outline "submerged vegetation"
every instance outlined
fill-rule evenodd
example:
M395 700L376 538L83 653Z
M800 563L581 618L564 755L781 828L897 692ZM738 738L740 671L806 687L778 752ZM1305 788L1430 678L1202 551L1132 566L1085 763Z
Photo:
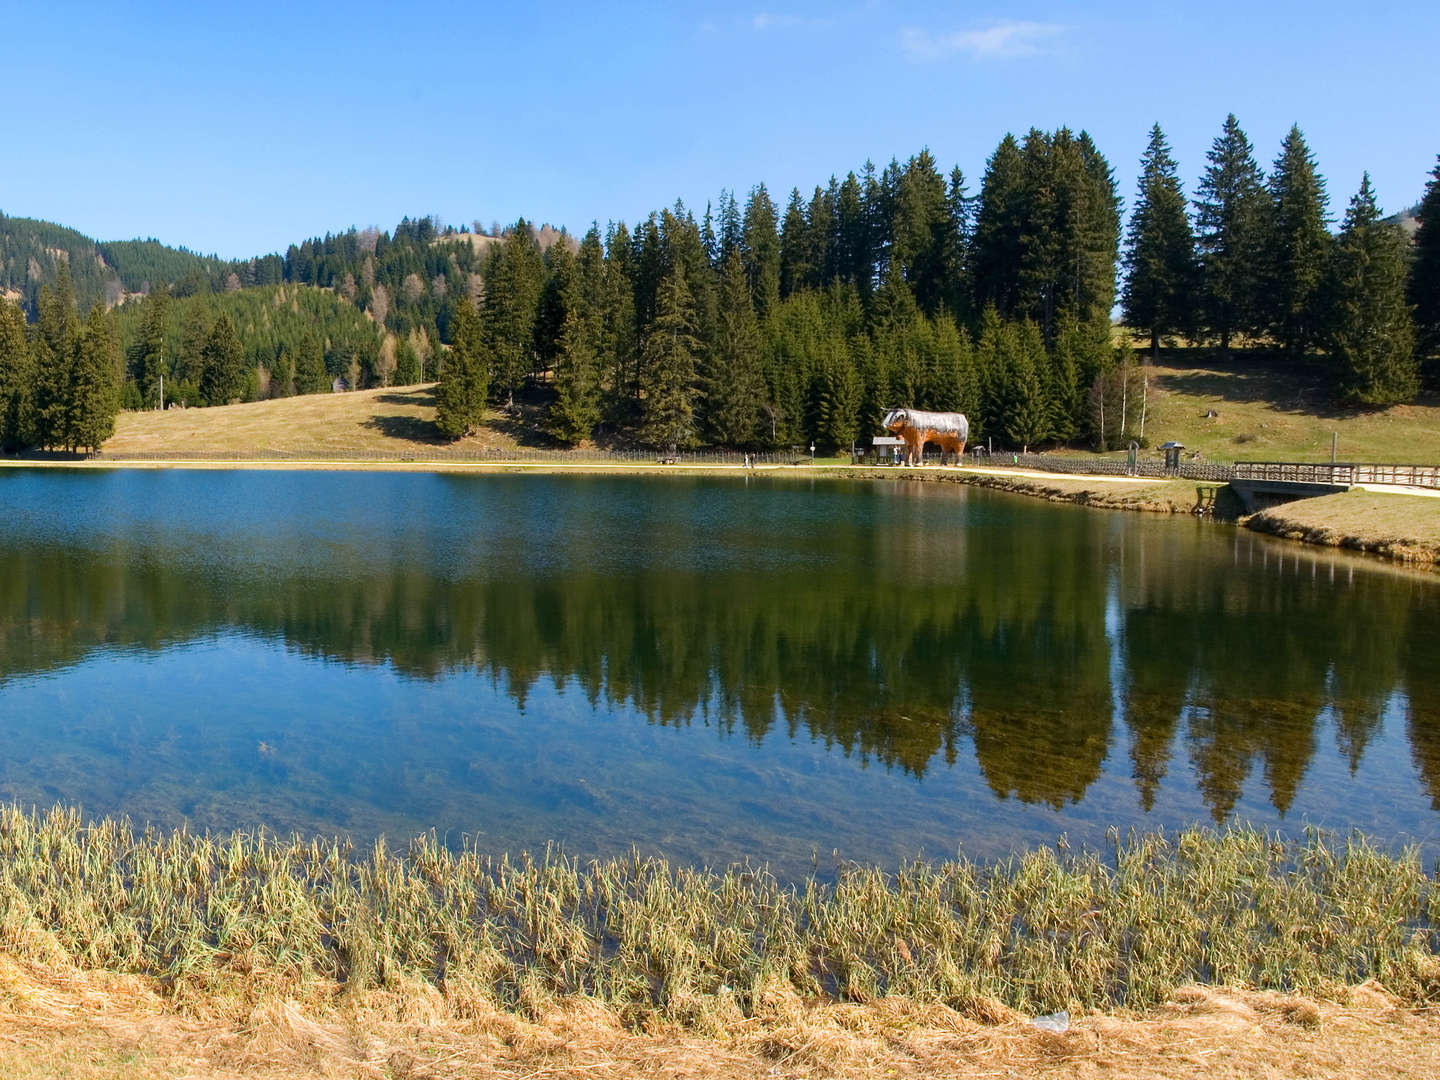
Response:
M792 999L865 1001L894 994L987 1018L1018 1010L1144 1008L1193 982L1328 995L1372 977L1407 1002L1433 1001L1440 992L1440 886L1412 853L1389 855L1358 836L1340 842L1314 831L1294 841L1246 828L1118 835L1105 853L1039 848L987 865L965 860L908 863L893 877L875 869L840 867L834 877L783 885L762 868L694 869L636 856L586 863L558 854L498 859L468 847L453 851L432 835L414 839L403 854L353 851L348 843L241 833L223 837L136 831L125 821L86 821L73 809L29 814L11 806L0 812L0 946L24 957L159 978L178 999L235 978L280 985L297 997L432 985L455 1017L501 1009L536 1016L557 999L581 995L608 1004L630 1025L664 1020L703 1029Z

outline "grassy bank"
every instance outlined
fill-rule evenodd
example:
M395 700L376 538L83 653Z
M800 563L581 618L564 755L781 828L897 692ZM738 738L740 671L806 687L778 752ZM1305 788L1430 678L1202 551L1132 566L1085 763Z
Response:
M1269 534L1314 544L1365 551L1417 566L1434 568L1440 558L1440 499L1409 495L1381 494L1358 490L1293 502L1255 514L1246 521L1249 528Z
M398 856L382 847L359 854L340 844L241 834L222 838L135 832L116 821L86 822L74 811L34 816L9 808L0 813L0 947L29 960L160 979L177 1000L209 1000L259 979L298 1000L409 987L455 1018L499 1010L532 1019L574 996L604 1005L629 1027L666 1023L711 1033L789 1001L869 1002L895 996L983 1020L1035 1012L1150 1008L1193 982L1329 996L1373 977L1406 1002L1426 1002L1440 996L1440 884L1411 856L1388 856L1358 839L1337 845L1316 834L1291 842L1246 829L1119 837L1104 854L1038 849L992 865L959 861L909 864L894 876L869 868L848 868L835 880L782 885L761 869L702 871L634 857L586 864L563 856L496 860L420 837Z
M1227 363L1209 349L1179 348L1162 350L1159 363L1152 367L1146 434L1153 446L1172 438L1211 461L1258 460L1329 461L1334 433L1340 461L1427 463L1440 459L1440 399L1424 395L1415 403L1379 409L1361 409L1337 404L1328 372L1313 365L1290 365L1240 352Z
M936 1076L1001 1065L1013 1076L1071 1075L1082 1062L1117 1077L1213 1075L1218 1064L1246 1075L1343 1075L1358 1058L1391 1063L1394 1077L1429 1076L1440 1063L1440 1022L1427 1007L1440 999L1440 883L1410 855L1386 855L1359 838L1338 844L1314 834L1292 842L1248 829L1120 836L1104 854L1039 848L996 863L912 863L893 876L861 866L787 887L754 867L711 873L635 858L586 863L558 856L496 860L420 838L401 854L245 833L219 838L145 832L59 810L42 815L0 809L0 1068L13 1077L310 1075L461 1076L819 1075ZM1030 1028L1026 1016L1061 1008L1076 1014L1067 1035Z

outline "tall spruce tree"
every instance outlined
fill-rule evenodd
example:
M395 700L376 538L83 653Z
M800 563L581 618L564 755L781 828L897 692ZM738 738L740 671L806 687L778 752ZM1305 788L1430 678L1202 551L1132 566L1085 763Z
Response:
M92 308L80 333L73 355L73 372L69 381L71 398L65 442L71 453L82 450L95 453L114 432L115 418L119 407L118 376L120 369L120 351L112 320L100 302Z
M945 259L946 265L946 304L953 317L962 324L967 324L971 319L974 284L972 278L971 254L974 230L974 206L976 199L970 196L963 171L957 165L950 173L946 197L948 216Z
M233 323L227 314L222 312L211 327L201 354L202 370L200 380L200 392L209 405L224 405L240 399L245 391L246 375L243 348Z
M144 311L139 338L129 350L128 362L129 374L136 384L142 408L164 408L164 402L160 400L160 383L166 372L166 332L169 297L167 288L162 284L151 291L144 301Z
M33 410L35 370L26 336L26 321L22 308L7 299L0 298L0 452L13 453L33 445L35 437Z
M1331 238L1327 226L1328 199L1323 178L1317 173L1315 161L1298 126L1291 126L1269 179L1270 213L1264 287L1260 292L1262 323L1288 356L1298 358L1315 343L1323 325L1321 294L1327 270Z
M63 264L53 286L42 286L38 301L39 315L32 344L35 373L34 417L36 440L43 448L50 449L67 446L67 437L73 426L70 414L73 407L71 383L81 327L76 313L73 291L67 267Z
M443 434L452 438L460 438L477 430L482 423L489 390L489 371L484 343L484 331L479 318L468 296L462 296L456 303L450 320L451 346L446 356L436 389L436 425Z
M1129 327L1150 332L1152 359L1158 360L1159 341L1164 334L1188 331L1193 323L1193 298L1197 278L1194 241L1177 167L1158 122L1152 128L1139 179L1137 202L1130 222L1125 259L1126 276L1123 294L1124 319Z
M572 444L589 437L601 420L602 354L604 346L605 293L604 282L606 269L598 228L593 225L582 241L563 304L565 312L558 352L554 362L554 386L556 397L549 410L548 427L557 438Z
M1197 244L1200 259L1202 320L1207 330L1219 338L1222 351L1228 354L1233 335L1257 331L1260 320L1258 300L1265 276L1265 239L1268 206L1261 172L1255 161L1250 142L1233 114L1229 114L1207 157L1209 165L1197 188Z
M1012 134L1006 134L989 159L983 179L976 218L973 256L975 303L979 310L992 303L1001 317L1013 314L1019 306L1019 284L1026 211L1026 184L1025 165L1019 144Z
M533 229L521 218L507 233L502 243L495 248L488 267L483 311L480 315L484 347L489 356L490 390L498 402L513 408L515 393L534 372L536 364L535 333L537 314L545 273L543 260Z
M1419 228L1414 237L1414 256L1409 282L1409 299L1414 308L1420 355L1426 357L1440 355L1440 155L1436 162L1419 208Z
M950 208L947 202L945 183L928 148L908 161L899 177L894 203L892 230L893 237L892 256L910 287L921 310L932 317L945 305L947 290L947 242L950 229Z
M863 189L853 170L839 186L834 209L834 261L837 275L841 281L854 284L862 297L868 297L873 281L873 258L870 248L864 210Z
M716 443L732 446L749 446L758 439L761 413L765 400L765 392L758 325L743 267L737 252L733 252L725 260L719 298L716 333L706 358L704 384L708 432Z
M779 296L783 298L809 285L813 270L810 262L812 251L805 208L798 188L793 188L784 215L779 247Z
M1418 365L1414 350L1414 326L1405 293L1408 256L1405 237L1398 225L1382 221L1367 172L1356 195L1352 198L1333 255L1328 291L1330 322L1328 342L1331 355L1338 368L1344 394L1350 399L1366 405L1383 405L1411 401L1418 390Z
M648 444L665 449L692 445L695 435L696 366L700 343L696 335L694 302L682 272L677 267L662 280L657 297L657 313L647 330L643 346L645 382L640 437Z
M776 209L763 182L753 189L746 203L741 238L741 256L751 290L753 303L758 318L763 319L778 304L780 297L780 239L778 230Z

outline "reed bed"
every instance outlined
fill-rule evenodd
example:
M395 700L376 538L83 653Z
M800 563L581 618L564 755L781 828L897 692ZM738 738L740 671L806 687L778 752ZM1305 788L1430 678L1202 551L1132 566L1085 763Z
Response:
M231 981L283 986L290 996L411 989L436 1000L450 1016L540 1015L557 1001L584 997L606 1004L633 1027L672 1022L701 1031L819 1001L863 1002L894 995L996 1021L1024 1011L1145 1009L1194 982L1329 997L1371 978L1415 1004L1440 997L1440 883L1412 851L1392 856L1359 836L1337 839L1312 831L1293 841L1249 828L1118 834L1104 851L1071 851L1063 842L995 862L914 862L892 875L873 868L842 868L834 879L783 884L762 869L701 870L637 856L586 862L562 854L498 859L422 835L398 855L381 843L363 853L346 843L241 832L221 837L145 830L111 819L88 822L74 809L36 813L0 808L0 947L32 960L148 976L179 995Z

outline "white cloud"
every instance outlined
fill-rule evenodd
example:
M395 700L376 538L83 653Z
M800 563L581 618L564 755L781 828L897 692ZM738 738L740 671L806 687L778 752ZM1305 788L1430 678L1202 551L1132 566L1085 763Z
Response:
M977 29L939 33L912 27L903 28L900 32L901 49L907 59L916 62L935 61L957 53L980 59L1001 59L1033 56L1045 51L1047 44L1064 33L1066 28L1060 24L1013 20L996 23Z
M758 32L774 29L783 29L800 27L813 28L822 28L830 25L831 20L827 18L809 18L792 14L762 12L753 16L750 21L751 28Z

